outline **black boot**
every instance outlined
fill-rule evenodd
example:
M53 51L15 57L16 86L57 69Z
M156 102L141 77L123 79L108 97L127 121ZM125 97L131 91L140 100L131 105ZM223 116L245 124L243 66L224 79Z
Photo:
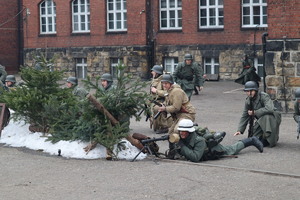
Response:
M242 139L244 140L240 140L244 143L245 147L245 148L249 146L255 146L262 154L263 150L263 144L257 137L253 136L253 137Z
M216 140L218 144L221 142L226 135L226 132L217 132L213 135L214 139L215 140Z

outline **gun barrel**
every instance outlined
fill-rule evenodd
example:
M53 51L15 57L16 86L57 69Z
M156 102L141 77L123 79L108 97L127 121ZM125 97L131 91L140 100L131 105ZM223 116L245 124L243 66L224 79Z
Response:
M158 112L157 112L153 118L156 119L158 118L161 113L160 111Z
M141 141L142 144L144 144L156 141L168 140L169 139L169 135L164 135L166 136L163 136L159 138L153 138L142 140Z

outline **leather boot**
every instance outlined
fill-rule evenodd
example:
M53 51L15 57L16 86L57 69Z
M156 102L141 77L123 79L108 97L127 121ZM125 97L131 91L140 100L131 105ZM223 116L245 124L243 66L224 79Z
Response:
M253 136L253 137L242 139L244 140L240 140L243 142L245 146L245 148L249 146L255 146L262 154L263 150L264 145L263 144L257 137Z
M214 139L215 140L216 140L218 144L223 140L226 135L226 132L218 132L213 135Z

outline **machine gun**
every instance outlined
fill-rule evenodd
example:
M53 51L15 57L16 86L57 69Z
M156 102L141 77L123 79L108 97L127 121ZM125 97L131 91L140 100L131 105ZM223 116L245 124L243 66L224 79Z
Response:
M150 145L157 141L162 141L167 140L169 139L169 135L164 135L164 136L157 138L152 138L141 140L139 141L142 143L143 147L139 152L133 159L131 162L134 162L141 152L145 151L146 150L150 155L154 155L153 154L157 157L159 157L157 152L152 148L152 151Z
M253 135L253 129L254 119L254 115L250 115L249 123L248 132L248 138L252 137ZM249 111L250 109L253 113L254 106L253 105L253 97L249 97L250 101Z

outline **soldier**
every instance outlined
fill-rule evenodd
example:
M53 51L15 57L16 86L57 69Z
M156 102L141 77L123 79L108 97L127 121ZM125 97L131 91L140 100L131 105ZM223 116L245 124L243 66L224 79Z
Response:
M255 117L256 121L253 127L253 136L257 136L262 142L264 146L268 146L272 147L276 145L279 139L279 128L281 121L281 116L280 112L276 111L273 103L268 94L263 92L259 91L257 83L253 81L246 82L244 91L247 93L247 98L245 104L243 113L238 126L238 129L234 136L238 135L243 134L246 128L248 122L251 117ZM252 110L250 109L250 105L253 105Z
M199 91L203 89L203 82L204 84L203 75L203 70L200 64L196 62L193 61L193 58L191 54L186 54L184 58L184 62L179 63L173 75L174 77L174 81L181 86L182 89L184 90L190 100L195 86Z
M253 62L248 56L249 55L245 54L245 57L243 61L243 69L239 76L235 81L235 82L243 85L247 82L250 81L255 81L259 86L259 82L261 79L256 72L256 68L254 67Z
M8 90L15 88L16 84L16 79L14 75L8 75L5 80L5 86L6 90L10 91Z
M6 80L7 73L4 66L0 64L0 80L1 80L3 84L5 84L5 80Z
M170 113L172 118L172 124L170 128L169 129L168 134L171 135L178 136L177 127L178 122L182 119L189 119L193 121L195 120L195 109L190 102L185 92L181 89L179 85L175 84L174 83L173 77L169 74L164 74L161 81L164 89L168 92L165 96L165 100L161 107L155 106L154 109L160 111L158 112L163 112ZM174 143L169 143L170 149L174 149Z
M300 131L300 104L299 106L300 102L300 88L298 88L297 90L296 88L295 95L294 109L294 113L293 117L296 123L298 123L297 134L298 132L297 136L297 139L299 139Z
M197 134L194 127L193 122L189 119L182 119L178 125L178 129L180 136L179 142L176 144L176 148L170 151L169 158L173 159L177 153L189 160L193 162L198 162L204 160L209 160L216 159L223 156L230 155L235 155L239 153L243 149L250 146L255 146L262 154L263 150L263 145L259 139L255 136L241 140L234 144L229 146L224 146L219 143L215 143L215 146L211 146L207 145L207 142L205 138ZM225 134L220 134L220 138L225 136Z
M101 84L103 91L108 91L115 88L115 85L113 85L113 79L112 75L108 73L105 73L101 76L100 81L101 79Z
M151 86L150 84L151 101L155 101L161 103L163 103L165 99L165 94L168 93L164 90L161 82L162 78L163 71L163 67L159 65L154 65L152 69L151 68L152 79ZM162 113L155 119L152 117L156 115L158 111L154 110L153 108L155 104L151 104L152 118L152 122L153 130L158 132L155 133L157 134L161 134L169 132L168 131L168 126L167 113Z
M82 98L86 97L86 96L88 93L85 89L78 87L78 79L75 77L70 77L67 79L67 83L66 83L68 88L72 88L73 90L72 92L74 95L79 97Z

